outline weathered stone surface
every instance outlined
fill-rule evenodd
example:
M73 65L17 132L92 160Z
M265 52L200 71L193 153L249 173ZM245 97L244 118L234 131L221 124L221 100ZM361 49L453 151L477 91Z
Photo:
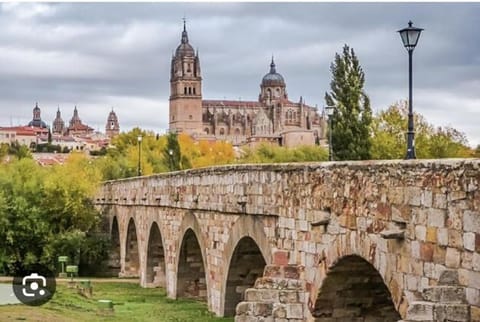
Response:
M194 170L106 182L93 199L108 224L115 246L109 261L121 276L139 276L142 286L164 285L170 298L186 296L209 301L209 308L218 315L237 313L237 321L302 321L310 318L317 309L325 314L318 321L344 321L349 314L348 321L390 321L392 312L407 320L416 321L438 319L462 320L469 309L473 321L479 316L480 268L480 160L412 160L266 165L236 165ZM345 268L340 263L350 256L365 260L370 270L357 263ZM332 273L349 277L329 286L324 283ZM376 292L386 295L385 305L378 305L374 296ZM448 269L459 272L457 277L448 278ZM154 238L151 232L156 223L160 232ZM322 309L315 308L318 299L322 304ZM427 301L421 302L422 290ZM463 293L468 304L463 305Z

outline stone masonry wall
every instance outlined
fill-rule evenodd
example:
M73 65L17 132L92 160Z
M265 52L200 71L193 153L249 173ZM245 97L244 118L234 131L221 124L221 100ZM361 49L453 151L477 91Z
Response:
M238 241L245 236L250 236L258 245L267 264L263 276L245 292L245 301L238 305L236 319L240 321L276 320L314 320L312 313L327 276L345 256L357 256L367 261L377 271L390 295L394 308L403 319L420 321L413 307L426 299L424 293L438 286L442 271L453 270L459 274L456 286L465 291L463 318L460 313L453 321L480 321L480 179L480 160L419 161L341 162L327 163L225 166L107 182L98 193L95 202L110 218L117 217L120 233L122 269L124 268L126 232L129 219L134 218L137 229L141 281L145 284L146 251L150 227L154 221L159 225L165 251L166 285L169 296L176 297L177 269L181 240L189 228L195 233L204 260L209 308L218 315L223 315L226 281L232 254ZM440 296L430 307L434 310L443 302Z

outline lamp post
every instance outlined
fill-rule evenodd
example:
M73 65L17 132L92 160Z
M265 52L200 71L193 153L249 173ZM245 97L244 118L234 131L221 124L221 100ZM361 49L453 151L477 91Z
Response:
M139 134L137 138L138 142L138 163L137 172L138 176L140 176L142 175L141 162L141 148L142 136L140 135Z
M408 52L409 56L409 104L408 121L407 144L407 150L406 159L415 159L416 157L414 139L414 126L413 113L412 90L412 61L413 51L416 46L421 33L424 29L413 27L413 24L410 20L407 28L402 29L398 31L400 34L403 43Z
M325 111L328 117L328 123L329 141L328 140L329 147L329 161L333 161L333 153L332 134L332 117L334 113L335 106L326 106L325 109Z

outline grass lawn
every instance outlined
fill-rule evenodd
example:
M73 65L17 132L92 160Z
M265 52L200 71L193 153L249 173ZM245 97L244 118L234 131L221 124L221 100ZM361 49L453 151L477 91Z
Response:
M146 321L233 321L233 318L216 318L212 313L208 312L206 303L186 299L174 300L168 299L164 289L141 288L138 284L130 283L107 282L97 283L93 282L93 297L88 299L78 294L76 289L70 289L63 283L57 285L57 289L53 298L47 303L39 307L32 307L20 304L16 305L6 305L0 306L0 321L42 321L51 322L86 321L90 322L97 321L125 322ZM110 316L97 316L97 301L101 299L113 300L114 306L114 313Z

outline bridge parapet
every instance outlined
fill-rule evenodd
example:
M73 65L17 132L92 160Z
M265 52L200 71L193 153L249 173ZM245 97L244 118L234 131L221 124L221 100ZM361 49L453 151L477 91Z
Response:
M254 313L244 311L270 307L255 304L275 295L258 284L228 286L230 258L235 258L236 242L248 237L263 241L259 247L267 265L263 279L269 279L269 267L297 267L302 287L292 305L303 302L303 310L288 308L293 312L303 312L303 319L333 321L333 314L368 314L375 311L356 296L349 299L361 309L350 310L339 301L327 300L342 297L328 280L350 281L342 286L350 293L354 292L355 271L370 276L364 287L379 287L380 294L388 294L399 317L406 319L409 305L423 301L423 290L436 286L442 272L451 269L458 271L458 287L464 287L466 304L472 321L480 321L480 160L454 160L379 161L222 166L106 182L98 193L95 202L111 218L118 216L122 243L122 261L126 259L125 242L130 218L135 218L140 252L140 272L145 270L150 226L153 221L158 222L166 260L166 287L175 284L183 233L190 224L184 224L187 213L198 226L195 232L201 246L210 309L223 316L225 297L247 289L240 297L245 301L237 306L238 318L250 320ZM283 315L283 303L264 300L276 308L275 314ZM240 253L246 264L251 253L246 247ZM366 302L379 300L371 293L365 293ZM247 263L237 274L247 276ZM394 314L385 305L384 314ZM169 295L175 294L175 287L170 287Z

